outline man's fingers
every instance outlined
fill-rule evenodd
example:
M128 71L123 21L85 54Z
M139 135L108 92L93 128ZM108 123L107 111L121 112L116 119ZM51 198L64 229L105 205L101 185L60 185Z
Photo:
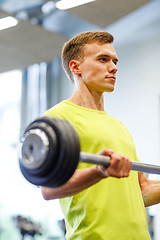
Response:
M102 149L98 154L101 155L110 156L115 152L111 149Z
M130 161L128 157L120 154L114 153L115 152L111 149L104 149L98 153L101 155L111 156L110 165L108 168L106 168L102 166L98 166L99 171L104 174L105 177L110 176L116 177L119 178L124 177L128 177L132 166L132 162Z
M114 175L116 171L116 176L119 177L128 177L132 166L132 164L128 157L118 154L114 153L111 158L110 165L108 169L108 173Z

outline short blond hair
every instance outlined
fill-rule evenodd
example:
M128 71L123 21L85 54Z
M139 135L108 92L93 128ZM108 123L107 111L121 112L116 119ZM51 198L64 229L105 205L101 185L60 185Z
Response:
M89 32L84 32L77 35L72 38L67 42L65 43L63 48L62 51L62 64L65 71L67 75L71 80L73 83L73 78L72 73L69 66L70 61L74 59L75 60L83 60L84 52L84 46L93 42L106 43L112 43L114 39L112 35L110 33L103 31L87 31Z

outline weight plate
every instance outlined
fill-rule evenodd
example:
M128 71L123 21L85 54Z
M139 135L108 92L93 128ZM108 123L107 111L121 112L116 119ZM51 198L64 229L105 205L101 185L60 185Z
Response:
M37 131L37 130L42 132L47 136L49 144L48 153L46 156L45 160L43 162L40 167L30 168L26 167L23 160L20 158L19 157L19 162L20 168L23 174L27 180L36 185L40 185L37 183L38 179L47 174L48 174L51 169L56 163L57 159L56 155L57 149L57 145L56 136L52 128L46 124L41 121L41 120L38 119L28 126L24 134L24 135L31 131ZM37 148L35 143L34 143L33 147ZM23 149L23 147L21 147L21 152ZM37 154L38 155L39 155L38 151ZM34 161L36 160L35 158Z
M76 168L78 163L79 157L77 157L75 158L73 150L74 149L73 142L73 134L74 134L73 132L73 128L69 123L64 120L59 121L59 118L58 121L52 118L52 122L53 120L55 125L55 120L59 131L59 135L58 133L59 138L61 138L60 143L60 153L58 159L58 161L56 167L56 182L57 186L63 185L64 183L68 181L73 174ZM72 136L70 133L72 132L73 133ZM78 153L77 155L79 155L79 150Z
M71 176L74 172L78 164L80 150L79 143L79 139L76 132L70 124L64 120L57 118L46 117L42 119L44 121L54 128L55 132L56 132L57 142L57 154L58 152L57 159L57 164L52 168L52 172L44 178L43 179L43 184L45 184L45 186L56 187L57 187L65 183ZM75 140L73 144L78 145L78 150L74 156L74 160L71 158L73 158L73 154L71 150L72 149L74 148L70 143L73 138L73 134L77 136L77 143ZM72 131L72 134L68 136L69 135Z
M80 151L80 147L78 135L74 129L69 123L64 120L58 118L44 117L36 120L29 125L25 132L25 133L29 131L37 128L41 130L46 134L49 139L49 151L45 161L40 168L31 169L27 169L20 161L20 168L23 174L27 180L36 185L40 186L57 187L63 184L70 179L74 172L78 164ZM50 135L53 135L53 132L56 137L56 151L53 151L55 144L53 140Z
M73 127L66 121L62 121L64 122L59 122L59 128L64 134L65 132L65 146L67 154L66 153L65 159L65 163L62 164L63 168L61 166L61 176L59 173L59 176L61 180L61 184L63 184L67 181L68 181L75 171L77 167L79 159L80 150L80 146L79 139L77 133ZM64 156L61 156L61 161L63 162Z

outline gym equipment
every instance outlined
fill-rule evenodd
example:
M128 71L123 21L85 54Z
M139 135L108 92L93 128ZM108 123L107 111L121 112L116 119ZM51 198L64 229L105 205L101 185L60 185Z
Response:
M22 237L22 240L24 240L27 235L32 237L33 240L36 235L41 235L41 236L43 235L42 230L39 224L33 222L25 217L20 216L22 215L16 215L18 216L14 216L12 219L15 225L19 231Z
M102 165L108 167L110 163L110 157L95 154L80 152L80 144L78 135L76 131L72 125L68 122L59 118L43 117L35 120L29 124L20 140L18 150L18 156L20 169L22 173L27 180L33 184L38 186L57 187L62 185L68 181L76 170L79 161L93 164ZM149 173L156 174L160 174L160 166L153 165L132 161L132 170Z

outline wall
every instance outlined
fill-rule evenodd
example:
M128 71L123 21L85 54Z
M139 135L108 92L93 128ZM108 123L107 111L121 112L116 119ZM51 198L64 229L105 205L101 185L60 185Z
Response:
M137 151L142 161L155 163L156 164L160 164L158 144L159 138L159 105L160 83L160 77L158 69L160 61L159 61L157 52L160 52L160 47L158 43L154 42L141 42L140 44L132 43L121 45L117 48L118 56L120 60L119 67L119 71L117 75L117 82L115 92L105 97L106 109L113 115L121 119L127 126L131 132L133 136L137 146Z

